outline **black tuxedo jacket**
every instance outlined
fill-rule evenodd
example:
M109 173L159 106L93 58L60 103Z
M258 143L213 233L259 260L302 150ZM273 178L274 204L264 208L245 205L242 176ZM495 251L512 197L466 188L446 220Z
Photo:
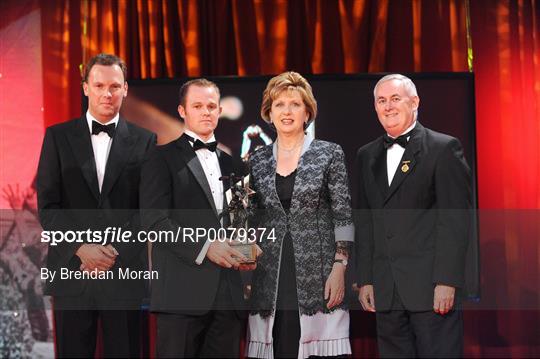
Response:
M141 216L144 229L151 231L158 231L179 234L177 241L157 241L152 244L152 270L158 271L159 276L151 282L151 310L155 312L201 315L213 308L220 277L224 275L229 284L234 308L219 308L242 310L244 306L243 294L240 275L236 270L222 268L205 258L200 266L195 262L207 239L201 231L201 237L188 237L189 231L216 229L221 227L210 188L201 164L186 136L182 136L168 144L156 147L149 155L143 167L141 186ZM234 168L231 156L217 149L217 153L222 175L229 175Z
M40 221L44 230L64 231L103 230L108 227L120 227L124 230L131 230L135 234L140 227L138 211L139 207L139 188L141 164L145 154L156 142L155 135L120 118L118 122L107 161L102 190L100 194L90 133L85 115L79 118L47 128L40 156L37 180L38 202ZM47 283L46 294L57 296L71 296L78 295L88 286L93 290L97 291L112 304L139 303L144 291L144 282L133 280L119 280L116 275L114 280L60 280L58 271L53 283ZM75 253L82 243L64 243L55 246L49 245L47 264L49 270L59 271L62 267L78 271L81 263ZM144 268L145 243L112 243L119 253L113 271L117 274L119 268L128 268L138 270Z
M356 164L358 190L355 200L355 208L359 209L356 216L358 285L373 284L376 311L390 310L394 286L406 308L412 311L432 310L434 285L441 284L462 288L464 280L465 255L468 241L471 201L471 172L465 160L460 142L455 138L429 130L417 122L414 133L411 137L390 186L388 187L386 153L382 137L360 148L357 153Z

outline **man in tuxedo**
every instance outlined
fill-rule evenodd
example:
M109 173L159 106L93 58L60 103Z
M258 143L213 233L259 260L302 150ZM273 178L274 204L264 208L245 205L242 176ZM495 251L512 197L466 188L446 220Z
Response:
M224 224L219 214L224 207L224 194L228 187L219 178L235 172L231 156L218 149L214 134L221 111L219 90L216 84L205 79L197 79L186 82L180 89L178 111L185 124L183 135L170 143L156 148L149 156L143 167L141 186L141 201L143 226L148 230L180 232L179 241L171 242L158 241L152 244L152 269L158 271L159 277L151 282L151 309L157 315L157 357L239 357L239 343L241 332L241 319L245 317L241 279L237 269L252 270L254 266L242 265L241 260L246 258L226 242L214 241L211 235ZM199 230L200 236L189 238L188 233Z
M37 180L39 216L43 229L50 231L99 231L103 234L108 226L134 231L139 230L139 193L140 171L144 155L156 142L155 135L128 122L119 116L119 111L128 89L125 64L117 55L99 54L89 60L84 72L83 85L84 94L88 97L88 111L79 118L47 128L40 157ZM118 269L143 270L145 263L144 256L146 247L144 243L87 243L80 243L72 241L49 245L47 263L48 273L56 273L54 280L47 280L45 294L53 296L54 308L56 355L60 357L94 357L99 318L101 322L104 357L136 357L140 356L139 339L139 321L141 300L145 291L144 280L118 279ZM60 278L61 269L81 273L114 273L111 279Z
M471 206L471 173L463 155L461 144L456 138L427 129L417 121L419 99L414 83L406 77L396 73L381 78L374 88L375 109L386 134L359 149L357 155L356 169L358 175L355 207L359 209L357 218L358 272L359 300L365 310L376 312L379 353L383 357L458 357L462 355L462 315L459 309L459 290L464 284L464 266L469 230L468 210Z

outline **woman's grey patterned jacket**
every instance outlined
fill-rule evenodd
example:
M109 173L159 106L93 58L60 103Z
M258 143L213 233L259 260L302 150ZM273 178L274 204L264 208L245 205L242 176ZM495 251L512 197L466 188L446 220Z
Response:
M260 314L263 318L274 314L277 295L278 280L282 243L285 233L290 230L293 243L296 270L297 290L300 314L313 315L318 312L329 312L325 305L324 294L325 283L332 269L336 250L336 241L354 241L354 231L350 195L343 151L339 145L321 140L313 140L306 137L298 165L289 215L284 211L277 194L275 185L276 167L276 144L266 146L253 152L250 157L250 183L256 193L253 198L253 206L252 227L263 227L267 229L266 234L274 227L276 239L261 238L259 244L263 252L253 277L252 292L252 314Z

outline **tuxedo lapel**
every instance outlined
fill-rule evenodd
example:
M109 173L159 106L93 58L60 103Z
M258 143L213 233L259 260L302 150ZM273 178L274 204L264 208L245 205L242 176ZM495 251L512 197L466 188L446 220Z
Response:
M382 195L382 199L386 197L388 190L388 178L386 162L386 150L384 147L382 137L378 144L375 152L375 156L371 158L370 167L376 183Z
M230 176L234 170L232 165L232 161L231 157L227 156L224 152L218 149L216 149L216 154L218 158L221 174L221 176ZM225 193L230 187L230 182L231 181L227 180L226 181L222 181L223 185L223 192ZM240 173L236 173L233 175L238 176L243 175Z
M187 166L194 176L205 195L210 205L213 210L217 218L218 216L217 211L215 205L209 184L201 164L195 152L189 143L186 136L181 136L177 141L177 147L179 148L181 157L185 162Z
M72 152L82 172L83 176L89 187L91 192L98 202L100 197L95 160L90 135L90 131L87 124L86 118L83 116L76 124L73 130L67 133L67 138L72 148Z
M385 200L385 205L388 201L401 185L406 178L412 173L418 161L418 154L420 151L422 139L424 135L424 129L417 121L415 131L411 137L394 176Z
M135 135L131 135L124 119L119 119L118 123L112 143L110 152L108 156L101 193L101 199L106 198L123 169L127 163L132 152L132 149L135 144L137 139Z
M216 148L216 154L218 158L220 168L221 176L230 176L233 172L234 169L232 163L232 158L222 151ZM226 194L228 189L230 188L230 180L221 181L223 185L223 209L228 208L228 202ZM224 227L228 227L231 223L230 216L228 215L223 215L227 212L221 212ZM240 173L234 173L235 176L240 176Z

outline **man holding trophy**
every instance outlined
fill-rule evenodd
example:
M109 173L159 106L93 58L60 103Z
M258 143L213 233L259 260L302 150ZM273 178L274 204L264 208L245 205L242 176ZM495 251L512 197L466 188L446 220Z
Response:
M222 176L220 180L225 181L229 181L228 189L224 195L228 204L224 209L222 214L230 223L229 227L230 231L227 234L227 238L237 239L228 243L245 257L241 261L240 270L254 270L256 267L256 259L262 252L256 242L258 238L257 234L257 229L248 229L249 210L250 202L249 197L255 193L249 186L249 177L237 176L233 173L228 176Z
M239 357L239 349L242 321L246 316L241 280L239 270L252 270L256 268L255 258L249 258L251 252L247 246L235 246L224 240L187 240L183 239L175 242L156 242L152 244L152 269L158 271L159 277L151 282L151 309L157 316L157 357ZM214 134L221 111L219 89L216 84L205 79L197 79L186 82L180 89L178 111L185 124L184 134L176 140L159 147L149 155L143 167L140 186L142 219L145 230L181 232L196 229L214 230L229 226L231 221L239 223L243 204L247 202L248 188L237 184L236 172L231 156L218 149ZM229 183L233 184L228 201L224 203ZM261 251L255 246L255 255Z

